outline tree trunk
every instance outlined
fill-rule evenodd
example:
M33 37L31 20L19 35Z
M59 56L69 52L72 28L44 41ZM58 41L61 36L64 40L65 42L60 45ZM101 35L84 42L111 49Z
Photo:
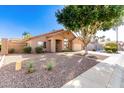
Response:
M86 56L88 54L87 45L84 47L84 52L83 56Z

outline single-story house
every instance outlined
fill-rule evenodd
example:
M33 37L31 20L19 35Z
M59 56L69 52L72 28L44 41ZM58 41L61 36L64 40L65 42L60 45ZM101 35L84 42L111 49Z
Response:
M43 46L44 50L48 52L59 52L66 49L70 49L74 51L78 51L83 49L83 42L78 38L70 31L67 31L62 29L60 30L54 31L44 34L36 36L34 36L30 38L25 40L23 39L9 40L11 39L2 39L1 44L2 42L2 48L1 52L4 54L8 54L9 49L13 48L17 51L14 52L18 53L22 52L22 48L25 46L31 46L32 48L32 53L36 52L35 51L35 48L38 46Z

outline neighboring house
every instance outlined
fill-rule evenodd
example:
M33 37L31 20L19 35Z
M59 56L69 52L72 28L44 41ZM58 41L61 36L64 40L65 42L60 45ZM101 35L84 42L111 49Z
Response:
M91 40L91 42L87 45L87 49L91 51L98 51L103 50L103 46L105 46L100 42L99 42L96 40Z
M62 29L63 30L59 30L48 33L45 34L32 37L26 40L20 39L14 40L2 39L2 52L3 54L7 54L7 52L9 49L13 48L17 51L15 52L18 53L22 52L22 48L25 46L30 46L32 47L32 51L33 53L35 52L35 48L38 46L43 46L44 50L44 51L49 52L59 52L63 50L70 49L74 51L78 51L83 49L83 43L80 39L76 38L74 34L72 32L68 31L66 31ZM6 53L4 53L5 51Z

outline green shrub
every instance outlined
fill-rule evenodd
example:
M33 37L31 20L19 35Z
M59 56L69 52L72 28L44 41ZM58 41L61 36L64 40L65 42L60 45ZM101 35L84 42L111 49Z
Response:
M108 42L110 43L106 43L104 47L105 51L109 53L116 53L117 51L117 44L113 42Z
M32 49L30 46L25 46L23 49L24 53L31 53Z
M92 51L96 51L96 49L92 49Z
M49 62L48 64L47 62L47 66L46 66L48 71L52 70L53 66L53 64Z
M14 53L16 51L14 50L16 49L12 48L7 51L10 53Z
M0 52L1 50L1 44L0 46Z
M43 47L41 46L39 46L35 48L35 52L38 53L42 53L43 51Z
M55 62L55 61L51 60L53 59L50 59L45 66L45 67L48 71L52 70L56 63Z
M27 73L33 73L35 70L32 62L29 62L27 68Z
M51 59L47 59L48 61L45 65L44 63L44 68L49 71L53 69L56 65L56 62L54 58L49 58Z

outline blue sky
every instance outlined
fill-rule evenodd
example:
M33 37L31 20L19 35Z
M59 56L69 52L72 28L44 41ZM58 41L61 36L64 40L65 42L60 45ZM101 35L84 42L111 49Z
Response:
M62 6L52 6L54 5L48 6L44 5L38 6L28 6L30 5L22 6L14 6L10 5L12 6L0 6L0 38L21 38L24 31L29 32L33 35L37 35L52 31L52 30L61 29L63 28L63 26L57 23L55 15L55 13L58 9L62 9L64 7Z
M47 5L36 6L38 5L34 6L29 5L23 6L11 6L13 5L8 6L0 5L0 38L21 38L23 32L30 32L33 36L41 34L52 31L53 30L62 29L63 27L62 25L58 24L56 20L55 13L58 9L62 9L64 6L51 5L45 6ZM104 36L105 34L106 38L110 38L111 40L115 40L116 38L116 32L111 29L110 31L102 32L98 32L98 35ZM124 26L120 26L119 29L119 40L122 41L124 40L124 30L123 32ZM111 36L110 34L111 32Z

